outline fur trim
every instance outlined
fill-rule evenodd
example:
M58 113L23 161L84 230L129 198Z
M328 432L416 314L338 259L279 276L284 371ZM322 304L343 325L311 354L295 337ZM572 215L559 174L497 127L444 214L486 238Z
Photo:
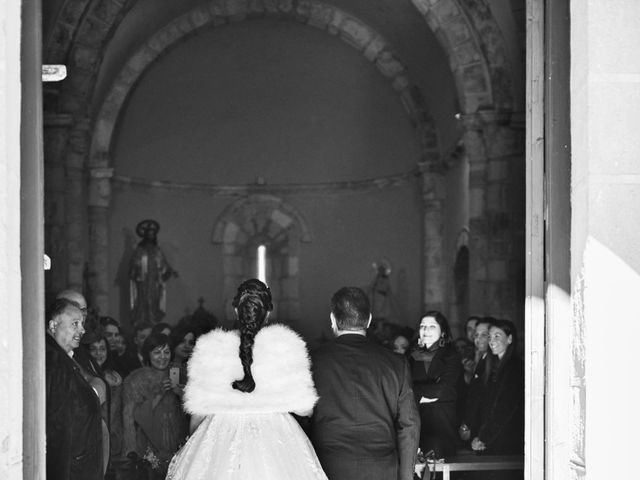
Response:
M256 386L254 392L248 393L233 389L231 383L244 377L239 354L240 336L238 331L225 331L220 328L201 336L198 340L188 366L188 382L185 388L185 408L190 414L204 415L239 412L248 413L292 412L300 414L308 414L317 401L318 397L313 382L310 369L310 361L305 343L299 335L289 328L280 324L273 324L262 328L255 337L251 370Z

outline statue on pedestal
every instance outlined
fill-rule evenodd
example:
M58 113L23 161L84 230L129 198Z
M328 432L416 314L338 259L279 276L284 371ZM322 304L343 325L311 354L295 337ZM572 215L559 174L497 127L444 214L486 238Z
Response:
M164 317L166 310L166 290L165 283L169 278L178 276L177 272L169 265L164 254L157 244L157 235L161 226L154 220L148 219L140 222L136 228L137 235L142 238L132 254L129 267L130 293L131 319L133 324L142 322L157 323Z

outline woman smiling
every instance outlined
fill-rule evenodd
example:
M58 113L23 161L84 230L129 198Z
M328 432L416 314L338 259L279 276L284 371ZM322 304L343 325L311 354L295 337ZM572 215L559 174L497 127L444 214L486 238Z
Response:
M169 377L168 369L172 356L172 347L169 337L160 333L153 333L145 340L141 352L145 366L132 372L124 381L123 406L124 453L133 460L145 458L150 466L149 479L164 479L168 462L184 440L188 431L187 419L182 409L177 389L173 387Z
M487 396L482 416L481 426L477 435L472 441L471 445L472 449L479 452L486 450L492 453L500 454L513 453L522 453L524 449L524 364L517 354L516 350L517 342L517 333L514 324L507 320L496 320L489 330L489 346L492 352L498 359L489 378Z
M420 447L425 454L432 449L437 459L454 453L457 440L457 421L456 406L458 381L462 372L460 355L452 344L452 337L446 317L438 311L428 311L421 319L418 329L417 345L412 349L409 357L412 370L413 388L419 408L421 421Z

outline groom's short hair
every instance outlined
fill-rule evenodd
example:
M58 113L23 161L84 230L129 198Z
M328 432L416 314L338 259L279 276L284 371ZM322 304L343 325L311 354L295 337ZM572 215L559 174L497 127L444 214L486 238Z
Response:
M363 290L357 287L343 287L334 293L331 299L331 311L335 318L338 329L343 330L355 330L366 329L370 318L370 305L368 297Z

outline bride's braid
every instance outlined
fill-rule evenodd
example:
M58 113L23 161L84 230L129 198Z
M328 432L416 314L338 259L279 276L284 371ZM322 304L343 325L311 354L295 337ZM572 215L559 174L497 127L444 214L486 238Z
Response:
M255 382L252 376L251 367L253 360L253 348L255 336L262 327L268 312L273 309L271 294L268 287L258 279L253 279L243 282L238 288L237 293L233 300L232 305L237 309L240 328L240 338L239 357L243 366L244 378L233 382L232 387L243 392L252 392L255 388Z

